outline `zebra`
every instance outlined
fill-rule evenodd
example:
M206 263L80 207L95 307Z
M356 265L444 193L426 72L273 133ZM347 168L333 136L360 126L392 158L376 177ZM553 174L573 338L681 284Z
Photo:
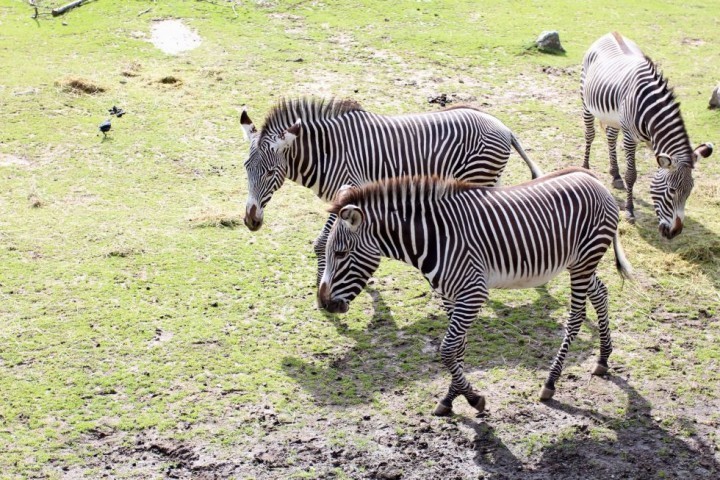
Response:
M655 154L659 168L651 183L650 191L662 236L671 239L682 232L685 204L693 186L692 170L699 159L712 155L713 147L711 143L702 144L693 151L674 93L654 62L641 51L635 43L616 32L605 35L596 41L585 54L581 75L582 112L585 129L585 150L583 168L589 168L590 149L595 136L594 118L605 124L610 158L610 170L615 188L626 189L626 217L633 224L635 220L633 190L636 179L635 151L639 142L647 143ZM616 143L620 130L627 164L624 183L620 176L616 152Z
M495 185L503 172L512 146L529 166L534 179L543 172L529 159L515 135L499 120L472 107L455 107L432 113L386 116L366 112L358 103L349 100L302 98L281 101L270 111L259 133L245 110L241 114L241 124L250 143L250 154L245 163L248 180L248 195L244 223L253 232L262 226L264 209L274 193L288 178L310 189L323 201L332 201L342 186L358 186L367 182L396 176L417 174L456 178L486 185ZM324 254L327 235L336 218L331 214L313 245L318 261L318 284L325 264Z
M608 371L608 358L612 350L608 318L608 290L596 274L596 268L612 241L617 269L623 278L631 278L632 270L618 239L619 212L613 196L591 172L573 166L518 186L491 188L435 177L406 177L386 180L347 190L333 204L330 210L339 216L328 237L326 248L327 264L318 291L318 306L332 313L344 313L378 267L382 256L401 260L419 269L442 300L450 322L440 348L442 361L451 374L452 380L447 395L436 405L435 415L448 415L452 410L453 399L463 394L471 406L482 412L486 399L474 390L463 374L467 330L488 296L489 288L531 288L544 284L566 269L570 271L571 309L563 340L540 394L542 401L552 398L567 352L586 315L586 298L590 300L598 316L600 353L592 374L603 375Z

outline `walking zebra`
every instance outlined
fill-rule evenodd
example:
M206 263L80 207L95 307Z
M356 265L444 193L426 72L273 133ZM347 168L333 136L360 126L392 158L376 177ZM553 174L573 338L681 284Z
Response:
M692 170L698 159L707 157L714 151L711 143L705 143L693 151L680 112L680 106L666 80L651 59L643 54L636 44L615 31L598 39L585 54L581 76L581 93L585 131L585 153L583 167L589 168L590 149L595 136L594 117L606 126L613 187L627 190L626 215L629 221L634 222L633 188L636 180L635 152L638 142L645 142L652 148L660 168L652 180L650 190L655 212L659 220L659 232L669 240L682 232L685 204L693 186ZM626 158L625 184L620 176L616 152L616 142L620 129L623 134L623 146Z
M599 317L600 355L592 374L603 375L608 371L608 358L612 350L609 330L607 288L596 275L596 267L612 241L617 269L623 277L629 278L631 269L617 238L618 210L613 196L590 172L576 167L560 171L518 186L498 188L481 187L463 182L423 177L393 179L366 185L343 193L334 203L332 211L339 215L327 241L327 266L318 290L318 306L331 312L344 313L379 265L381 256L402 260L418 268L441 297L450 322L441 346L441 358L453 377L448 393L435 410L436 416L451 413L453 399L462 394L480 412L484 407L484 397L475 392L462 372L468 328L487 298L489 288L530 288L544 284L566 269L571 273L571 310L563 341L541 393L541 400L552 398L568 350L586 315L586 297L590 300Z
M335 100L297 99L280 101L267 116L262 130L258 133L245 110L241 115L241 123L250 142L250 155L245 163L249 190L244 223L252 231L258 230L262 226L264 209L275 192L287 178L313 190L317 196L326 201L332 201L342 186L358 186L367 182L404 175L435 175L474 182L484 185L496 185L507 163L512 145L530 168L534 179L542 174L541 170L528 158L514 134L496 118L470 107L457 107L434 113L386 116L366 112L356 102ZM314 245L318 260L318 283L324 267L325 240L336 217L331 214Z

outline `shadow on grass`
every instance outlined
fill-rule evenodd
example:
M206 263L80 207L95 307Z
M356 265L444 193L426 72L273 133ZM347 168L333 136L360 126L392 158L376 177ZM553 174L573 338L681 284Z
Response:
M641 237L649 244L666 253L675 253L686 261L699 267L705 275L709 277L717 288L720 288L720 236L705 227L700 223L689 216L685 217L683 232L673 240L667 240L660 235L657 229L657 217L653 214L638 216L636 227ZM644 201L635 199L636 203L642 206L645 212L653 212L652 205Z
M718 478L720 465L715 458L713 446L705 443L697 436L691 434L686 442L667 431L653 418L651 404L625 380L612 375L608 380L614 384L627 395L628 403L624 418L617 418L593 411L564 404L553 400L544 405L564 415L556 418L570 418L563 421L574 430L571 434L560 435L556 441L544 447L541 458L528 469L512 453L497 436L493 427L486 422L477 423L467 417L461 420L476 432L473 447L476 452L474 462L488 472L508 475L512 478L576 478L591 479L622 478ZM593 426L610 430L614 435L596 435L592 433Z
M285 357L282 362L285 373L311 393L319 404L348 406L371 402L373 394L386 392L401 395L406 385L441 375L449 382L451 378L441 362L438 349L448 324L447 316L431 314L404 328L399 328L392 318L390 309L378 291L370 290L374 312L367 329L350 330L338 315L326 315L340 333L354 340L354 347L328 364L320 357L317 362L294 357ZM496 365L511 365L531 369L547 370L561 343L562 327L549 313L559 308L569 308L570 298L565 303L556 299L544 288L539 288L537 298L530 303L517 306L509 306L491 299L487 304L495 313L495 318L489 318L481 312L469 332L465 363L468 370L486 369ZM576 339L571 350L574 355L593 355L600 349L596 334L589 340Z

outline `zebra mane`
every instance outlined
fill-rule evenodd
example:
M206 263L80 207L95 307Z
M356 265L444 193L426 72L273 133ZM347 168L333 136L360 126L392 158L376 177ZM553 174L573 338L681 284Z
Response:
M352 100L331 98L327 99L311 97L310 98L282 99L271 109L266 118L260 133L261 137L268 134L278 134L293 125L297 119L302 119L302 121L308 123L316 120L334 118L348 112L364 110L358 102Z
M674 88L669 85L669 80L665 78L657 63L655 62L649 57L646 54L644 57L648 67L653 76L653 78L661 88L660 92L656 94L659 98L666 97L669 104L672 104L672 109L667 111L669 112L677 113L680 118L680 122L683 130L682 135L688 140L686 148L689 154L692 150L692 146L689 142L689 136L683 119L680 110L680 103L677 99Z
M460 180L446 179L434 176L405 176L386 179L347 189L341 192L336 198L328 211L336 214L347 205L356 204L361 204L365 201L374 197L385 198L395 192L406 192L410 191L423 192L415 198L429 198L434 201L438 201L452 194L474 189L481 189L485 187Z
M670 101L676 101L676 99L673 87L670 87L668 79L664 77L663 73L660 69L657 63L652 60L649 56L645 55L644 58L652 74L654 79L662 86L662 90L661 94L665 94L670 93Z
M407 192L413 190L423 193L414 197L418 199L430 199L434 201L438 201L458 193L472 190L493 191L498 188L484 186L461 180L447 179L436 176L419 176L405 176L386 179L342 190L335 199L327 212L336 214L347 205L360 205L371 198L387 198L396 192ZM532 183L542 183L554 178L575 173L585 174L595 179L599 179L592 171L579 167L571 166L547 174L535 179L516 185L501 188L505 190L511 190L525 186Z

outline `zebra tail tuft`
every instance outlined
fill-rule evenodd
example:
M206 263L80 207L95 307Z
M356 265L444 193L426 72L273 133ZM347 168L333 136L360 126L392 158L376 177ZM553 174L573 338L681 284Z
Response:
M527 155L523 149L519 141L515 135L511 132L511 143L513 147L522 158L531 170L532 180L538 178L544 175L544 173Z
M633 280L633 270L631 265L627 259L625 255L624 251L620 243L618 233L616 232L613 238L613 251L614 249L616 267L618 272L623 279Z

